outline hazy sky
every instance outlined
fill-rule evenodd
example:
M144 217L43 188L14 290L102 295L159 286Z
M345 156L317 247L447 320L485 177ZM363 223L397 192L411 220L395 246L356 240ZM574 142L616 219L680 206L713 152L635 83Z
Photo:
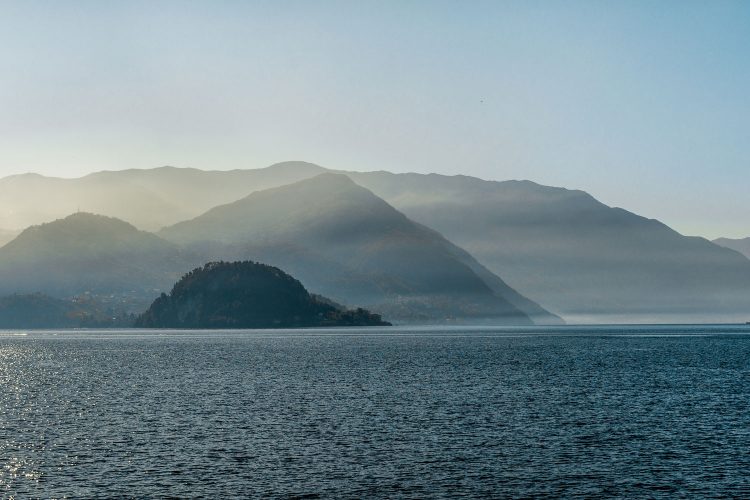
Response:
M209 169L254 168L293 158L341 169L460 173L495 179L525 178L546 184L585 189L606 203L660 219L685 233L710 236L750 236L750 1L608 1L490 2L468 1L225 2L35 1L0 2L0 175L31 171L60 176L76 176L100 169L146 168L169 165Z

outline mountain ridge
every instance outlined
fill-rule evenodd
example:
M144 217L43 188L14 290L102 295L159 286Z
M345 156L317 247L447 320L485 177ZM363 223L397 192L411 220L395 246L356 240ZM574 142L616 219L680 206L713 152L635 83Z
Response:
M745 238L740 238L736 239L730 238L718 238L712 241L714 243L721 246L738 252L746 257L750 260L750 236Z
M422 303L425 311L435 310L429 302L450 301L450 297L476 294L488 314L495 307L495 315L500 314L500 302L504 303L505 314L516 315L521 311L504 298L498 288L494 291L464 263L472 259L437 233L413 222L386 202L342 174L326 173L296 183L253 193L235 202L213 208L197 218L163 229L159 235L178 244L202 247L219 242L234 247L238 253L220 256L224 259L242 257L269 263L287 269L313 289L336 300L350 299L395 319L404 319L398 305ZM347 280L358 283L344 295L342 285L336 280ZM555 318L536 304L535 313ZM454 305L454 314L468 314L468 310ZM534 304L517 301L521 307ZM491 306L490 296L499 303Z
M664 224L617 207L609 207L584 191L546 186L528 180L486 181L475 177L417 173L397 174L385 171L361 172L330 170L342 172L398 209L412 220L433 229L464 249L514 289L575 322L675 322L689 318L701 322L740 320L747 315L748 266L735 255L706 240L681 235ZM159 216L149 223L152 228L188 220L210 210L209 203L228 204L256 191L317 175L323 167L303 162L284 162L258 171L245 170L205 172L211 181L204 180L182 195L148 170L141 170L142 182L147 182L153 191L152 206L160 205L165 209L116 214L140 227L157 211ZM8 227L7 200L0 180L0 227ZM113 171L103 192L116 189L114 179L127 180L124 175ZM159 197L162 191L183 199L175 201L179 210ZM274 179L273 171L286 172L284 178ZM178 177L183 173L176 167L169 172ZM26 214L35 217L33 205Z
M0 248L0 294L42 292L63 297L87 293L144 294L172 283L190 260L173 244L153 234L139 230L127 222L114 218L87 213L76 213L59 220L27 228L12 241Z

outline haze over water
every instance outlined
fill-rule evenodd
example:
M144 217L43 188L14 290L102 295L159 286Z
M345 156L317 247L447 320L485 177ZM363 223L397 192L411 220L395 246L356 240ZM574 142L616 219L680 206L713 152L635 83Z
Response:
M23 497L164 496L422 497L493 496L743 497L750 494L750 326L641 326L637 327L422 328L256 331L118 331L0 332L0 461L0 495Z

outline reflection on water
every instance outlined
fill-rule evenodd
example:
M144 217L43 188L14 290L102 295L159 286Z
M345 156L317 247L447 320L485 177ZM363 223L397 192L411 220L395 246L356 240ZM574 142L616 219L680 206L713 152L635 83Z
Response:
M684 327L606 327L314 330L237 332L134 331L0 332L0 495L26 497L157 496L344 496L348 497L501 496L631 496L649 497L750 495L750 328L742 326Z

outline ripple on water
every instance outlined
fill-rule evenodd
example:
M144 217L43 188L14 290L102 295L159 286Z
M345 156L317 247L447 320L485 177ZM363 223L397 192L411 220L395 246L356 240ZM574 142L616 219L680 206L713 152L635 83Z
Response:
M340 335L323 331L195 334L178 331L156 337L143 332L67 332L0 337L0 495L24 497L162 496L454 497L459 496L615 496L619 497L750 496L750 337L733 330L729 336L713 329L653 328L580 331L567 329L537 330L409 331L403 336L375 332Z

